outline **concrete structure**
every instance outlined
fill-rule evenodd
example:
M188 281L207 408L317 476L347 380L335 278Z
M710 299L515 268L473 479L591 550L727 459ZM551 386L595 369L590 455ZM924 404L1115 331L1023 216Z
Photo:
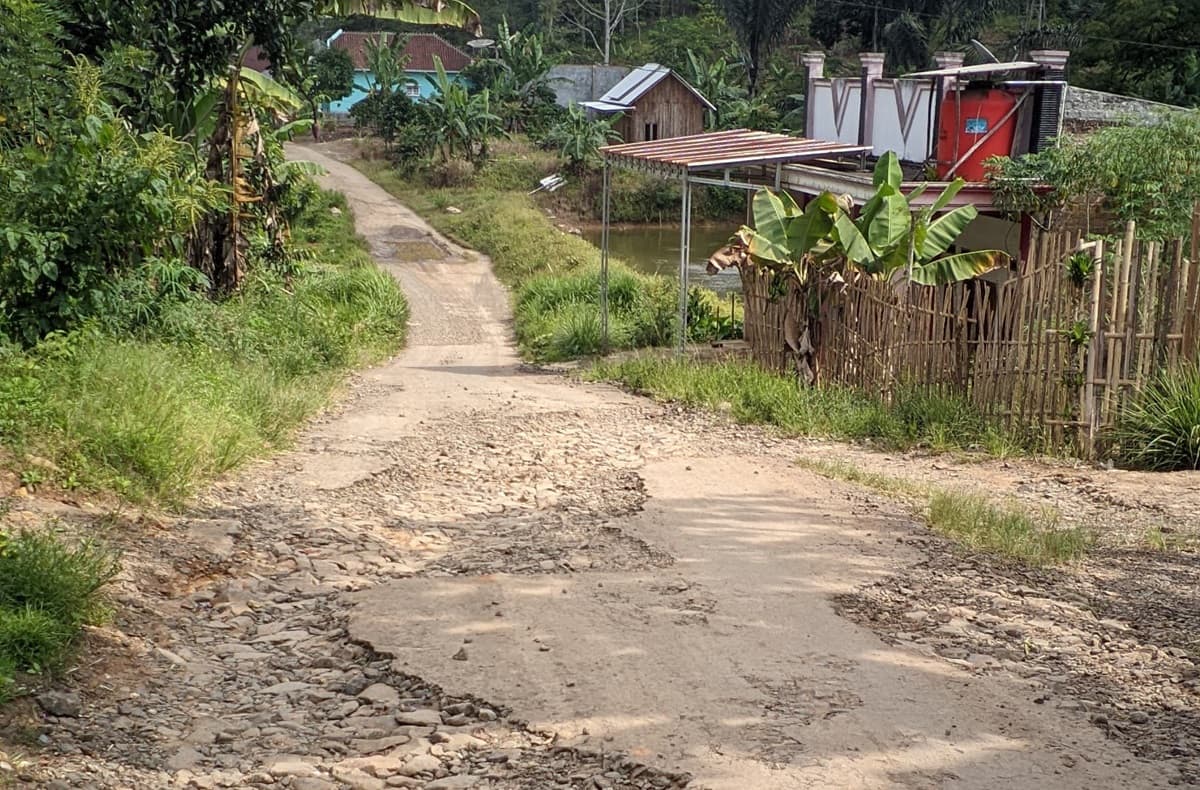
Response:
M560 106L565 107L599 99L630 72L629 67L619 66L560 64L547 71L548 86L554 91L556 103Z
M1072 86L1068 86L1065 98L1063 118L1064 129L1069 132L1085 132L1099 127L1131 122L1153 122L1165 114L1192 111L1184 108L1138 98Z
M325 43L331 48L342 49L349 53L355 69L354 89L350 95L329 104L328 112L339 116L348 113L351 107L366 97L375 81L368 62L367 47L369 41L381 41L392 47L403 46L400 55L406 59L404 89L413 100L426 98L434 93L435 57L441 60L443 68L455 82L463 79L460 72L473 61L469 55L439 36L427 32L401 36L393 33L347 32L339 30Z

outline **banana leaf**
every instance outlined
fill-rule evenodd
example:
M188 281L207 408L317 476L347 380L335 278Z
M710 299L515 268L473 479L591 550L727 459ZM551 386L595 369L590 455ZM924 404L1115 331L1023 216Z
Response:
M924 227L923 238L919 239L918 251L921 257L927 259L940 255L946 251L978 215L977 209L973 205L962 206L935 218Z
M985 250L962 253L946 256L930 261L914 264L912 271L912 282L922 285L943 285L970 279L994 270L1009 258L1007 254L997 250Z

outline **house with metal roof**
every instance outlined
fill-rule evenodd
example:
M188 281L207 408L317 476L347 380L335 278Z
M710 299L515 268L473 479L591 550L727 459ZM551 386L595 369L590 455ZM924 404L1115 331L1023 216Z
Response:
M659 64L649 63L632 71L597 100L581 102L594 115L621 115L614 127L624 142L640 142L699 134L704 131L704 115L706 111L715 111L714 105L696 89L672 70Z

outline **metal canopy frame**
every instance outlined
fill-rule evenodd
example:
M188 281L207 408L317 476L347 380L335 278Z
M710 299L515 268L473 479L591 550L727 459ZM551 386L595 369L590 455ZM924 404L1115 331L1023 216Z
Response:
M774 188L780 189L784 164L853 156L862 161L872 147L741 129L666 139L606 146L600 149L603 160L600 299L603 351L607 352L609 343L608 279L611 182L611 169L618 168L678 180L681 186L681 245L679 271L679 296L678 353L684 353L687 339L688 273L691 238L691 213L695 185L723 187L745 191L758 191L773 177Z

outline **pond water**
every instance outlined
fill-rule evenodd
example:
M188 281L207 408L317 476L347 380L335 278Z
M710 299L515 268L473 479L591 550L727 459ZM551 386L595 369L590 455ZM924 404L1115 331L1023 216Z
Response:
M616 226L610 229L610 254L625 261L638 271L665 276L674 280L678 278L680 246L680 230L678 226L655 225ZM715 226L693 226L692 231L689 273L689 283L706 287L719 293L740 292L740 279L735 269L729 269L716 276L707 275L706 268L708 256L727 243L737 227L731 224ZM599 248L601 239L601 228L597 226L583 228L583 237Z

